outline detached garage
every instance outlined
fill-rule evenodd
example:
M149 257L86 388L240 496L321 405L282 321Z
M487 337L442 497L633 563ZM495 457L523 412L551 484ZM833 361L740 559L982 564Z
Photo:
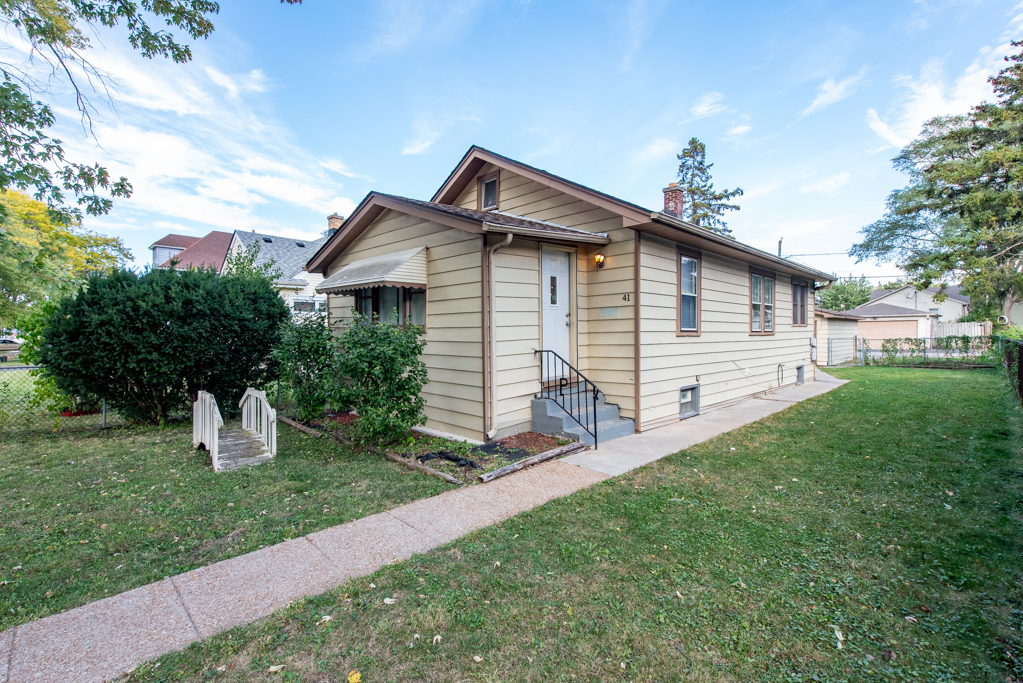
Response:
M867 304L853 309L849 312L858 316L858 334L860 338L871 340L879 340L895 338L930 338L932 327L937 318L935 314L887 304Z
M857 340L859 333L859 316L850 311L842 312L819 308L815 312L816 336L818 340L818 366L832 366L850 362L855 359L858 347Z

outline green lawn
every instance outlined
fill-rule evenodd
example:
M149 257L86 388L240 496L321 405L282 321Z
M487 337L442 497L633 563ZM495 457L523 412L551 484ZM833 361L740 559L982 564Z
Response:
M1020 631L1023 615L1021 410L1012 404L997 372L851 368L833 372L853 381L838 390L634 472L570 496L338 589L139 668L130 681L345 681L350 670L359 670L365 683L396 681L941 681L1005 683L1023 677Z
M191 449L191 424L163 429L123 429L65 434L6 435L0 441L0 630L210 563L446 491L450 485L391 463L378 456L344 453L333 440L307 436L279 424L277 461L241 471L213 474L206 453Z

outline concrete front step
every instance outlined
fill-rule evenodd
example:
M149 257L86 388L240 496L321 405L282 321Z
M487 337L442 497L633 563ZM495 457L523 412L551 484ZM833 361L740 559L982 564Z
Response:
M536 432L576 439L592 446L594 442L594 437L567 412L551 399L535 399L531 402L532 430ZM635 433L635 424L633 420L621 417L618 405L604 403L603 396L599 396L596 407L597 433L597 441L601 443ZM578 402L593 411L592 401ZM593 413L589 412L590 419L593 420ZM565 402L572 408L574 403ZM581 421L587 423L585 417Z

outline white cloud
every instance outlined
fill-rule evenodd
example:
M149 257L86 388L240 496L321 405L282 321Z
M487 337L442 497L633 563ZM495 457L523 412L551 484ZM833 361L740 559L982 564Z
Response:
M907 93L905 97L885 121L873 107L867 110L866 121L871 130L891 146L903 147L919 135L925 122L935 116L961 114L983 101L993 99L993 94L987 79L1005 65L1001 58L1013 48L1006 43L993 48L987 47L980 50L977 58L954 81L948 82L942 62L935 60L930 61L923 68L919 76L899 75L893 81Z
M726 136L731 137L735 137L742 136L754 128L746 123L741 123L733 126L726 131Z
M480 119L475 113L473 109L467 106L461 109L453 103L448 102L441 114L422 112L416 115L413 125L413 136L404 145L401 152L404 155L413 155L425 153L433 144L439 140L447 129L456 124L479 123Z
M624 6L624 28L625 50L623 60L623 68L629 68L637 54L641 52L645 42L658 19L665 5L665 0L631 0Z
M804 117L811 113L825 108L848 97L859 88L866 84L866 66L856 74L836 82L833 78L829 78L818 87L815 98L808 107L800 113L800 117Z
M203 68L211 81L227 90L233 98L244 92L264 92L268 86L267 79L261 70L256 69L246 74L238 76L231 76L211 67L207 66Z
M385 0L378 4L377 29L368 42L361 44L350 54L355 61L368 61L381 57L402 53L418 44L433 44L453 41L474 24L478 17L482 0Z
M414 128L415 132L413 139L405 143L401 153L404 155L414 155L423 153L441 137L442 131L439 127L424 119L415 122Z
M633 163L640 165L666 158L676 154L676 145L675 141L665 138L657 138L635 154L633 158Z
M691 108L691 112L695 118L701 118L713 115L727 111L727 107L723 103L724 97L723 93L711 91L699 97Z
M818 193L832 195L849 182L852 176L850 172L843 172L823 179L815 183L800 188L803 193Z

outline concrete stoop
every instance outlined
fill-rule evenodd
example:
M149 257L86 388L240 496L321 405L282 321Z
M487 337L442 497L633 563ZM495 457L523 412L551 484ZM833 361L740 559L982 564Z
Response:
M589 446L594 446L594 437L552 399L533 399L531 403L531 429L535 432L579 440ZM602 393L596 399L597 438L600 444L636 433L634 420L621 417L619 406L615 404L607 404ZM574 411L577 405L585 412L589 412L592 420L594 404L594 398L588 394L564 396L563 403Z

